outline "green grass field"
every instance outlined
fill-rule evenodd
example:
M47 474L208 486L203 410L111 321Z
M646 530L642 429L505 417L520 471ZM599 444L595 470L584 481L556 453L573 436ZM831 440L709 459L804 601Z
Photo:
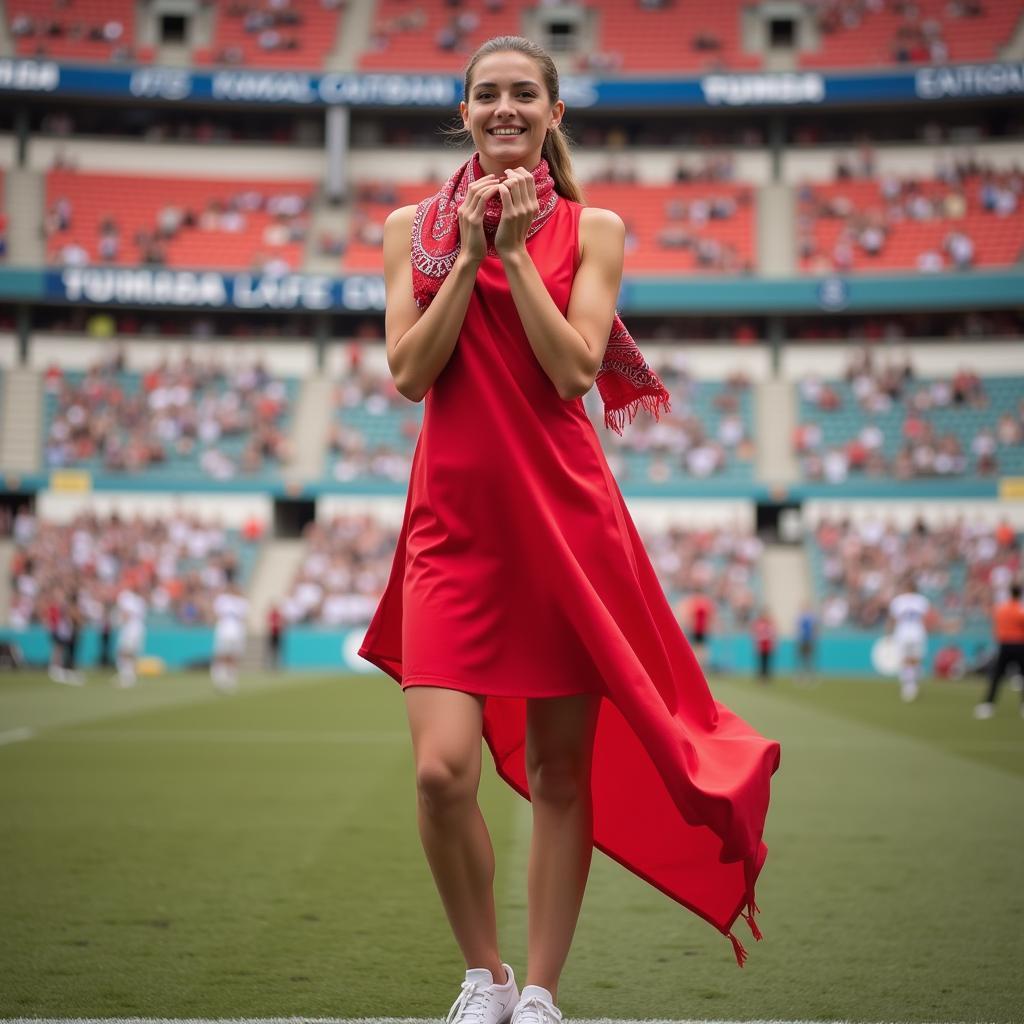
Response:
M463 965L446 926L415 829L412 765L400 689L386 677L264 676L247 678L236 697L217 696L203 676L174 675L119 692L97 674L81 689L53 685L39 673L0 675L0 1017L441 1017L457 993ZM979 722L970 716L982 684L926 684L917 704L901 705L894 685L848 680L803 689L784 679L767 689L747 680L715 681L715 694L783 747L765 839L771 851L757 891L765 942L754 943L741 920L737 929L751 956L741 971L724 936L598 854L559 1001L568 1018L1019 1022L1024 1019L1024 726L1015 692L1004 690L995 719ZM525 973L525 873L530 808L497 780L488 760L481 796L498 859L497 893L504 957Z

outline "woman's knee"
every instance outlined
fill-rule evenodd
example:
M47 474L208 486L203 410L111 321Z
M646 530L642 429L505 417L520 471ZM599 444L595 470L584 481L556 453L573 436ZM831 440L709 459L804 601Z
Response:
M573 804L588 795L590 786L590 756L585 752L560 753L545 755L535 754L527 758L527 771L531 800L549 805L566 806Z
M433 753L423 753L418 758L416 768L416 782L418 798L428 811L434 813L442 813L476 801L479 773L469 761Z

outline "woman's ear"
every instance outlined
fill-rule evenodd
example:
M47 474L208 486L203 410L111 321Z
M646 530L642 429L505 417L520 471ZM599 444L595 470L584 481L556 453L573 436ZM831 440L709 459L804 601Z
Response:
M468 107L465 101L460 101L459 108L459 113L463 123L464 128L468 131Z
M553 130L559 125L563 117L565 109L565 105L563 101L559 100L552 107L551 119L549 123L549 128Z

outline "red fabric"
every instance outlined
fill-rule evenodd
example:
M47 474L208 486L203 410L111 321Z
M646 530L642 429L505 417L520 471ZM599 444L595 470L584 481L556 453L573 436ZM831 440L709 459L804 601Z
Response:
M411 254L414 299L419 307L426 307L430 303L453 266L461 248L457 211L466 198L470 184L484 175L478 154L474 155L456 170L438 192L418 203L412 231ZM596 380L597 387L605 406L605 425L621 435L625 425L633 420L639 409L644 408L658 421L661 410L670 411L670 395L659 378L650 367L616 312ZM542 159L532 171L539 210L527 233L528 240L541 231L564 200L557 192L546 160ZM500 196L492 195L485 207L483 226L489 255L496 258L495 239L503 208Z
M779 763L779 743L764 738L712 696L659 584L581 400L563 401L537 361L522 326L499 258L487 257L481 265L457 345L427 395L422 428L414 454L407 502L390 578L358 653L405 686L434 685L485 695L484 731L499 773L521 796L530 797L524 761L526 699L588 693L602 695L593 760L594 843L600 849L729 936L740 964L747 954L730 929L742 911L756 939L754 883L768 851L762 841L771 777ZM578 261L579 204L562 201L543 230L527 241L527 248L558 308L565 314Z

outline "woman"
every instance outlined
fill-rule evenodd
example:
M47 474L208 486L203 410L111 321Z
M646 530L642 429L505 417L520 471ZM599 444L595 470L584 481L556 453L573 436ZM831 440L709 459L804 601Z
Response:
M432 198L390 214L385 228L386 340L390 370L402 395L427 402L392 573L359 653L402 684L414 747L420 834L447 916L467 964L466 979L447 1019L454 1024L554 1024L559 977L573 936L595 845L729 935L741 966L745 951L729 929L743 908L755 936L753 888L766 852L761 836L778 749L712 698L650 565L581 400L596 380L606 405L606 424L619 431L639 408L668 408L668 395L615 315L624 251L624 224L613 212L583 207L559 125L564 111L553 61L539 46L517 36L487 41L469 62L460 113L477 151ZM502 777L534 805L529 873L528 972L522 994L499 952L493 894L494 854L476 800L483 734Z

